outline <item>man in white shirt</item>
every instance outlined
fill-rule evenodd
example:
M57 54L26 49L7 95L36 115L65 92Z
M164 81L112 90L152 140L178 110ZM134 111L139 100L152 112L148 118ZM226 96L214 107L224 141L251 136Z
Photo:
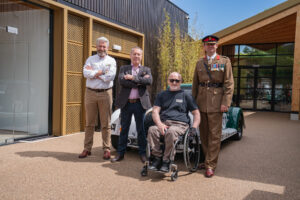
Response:
M89 57L86 62L83 68L83 74L86 79L85 107L86 115L85 137L84 144L84 148L83 152L79 156L79 158L84 158L91 154L91 151L93 143L93 139L95 127L95 123L96 117L99 111L100 117L101 129L103 144L103 151L104 149L103 159L107 160L110 159L111 133L110 122L111 118L112 106L112 91L113 83L116 73L116 60L107 54L109 43L108 39L104 37L99 37L96 42L97 54Z

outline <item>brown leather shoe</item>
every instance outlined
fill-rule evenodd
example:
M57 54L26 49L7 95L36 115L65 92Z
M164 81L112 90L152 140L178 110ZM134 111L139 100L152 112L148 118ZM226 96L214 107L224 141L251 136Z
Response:
M92 154L91 153L91 152L86 150L82 150L84 151L78 156L80 158L84 158Z
M199 171L200 170L205 169L205 163L200 163L198 166Z
M105 160L109 160L111 156L110 153L110 151L109 150L105 150L103 156L104 161Z
M140 158L143 164L144 163L148 160L147 159L145 155L140 155Z
M122 161L124 159L124 155L120 155L118 154L115 158L111 159L112 164L113 163Z
M209 167L206 171L205 175L207 178L211 178L214 174L214 170L210 168Z

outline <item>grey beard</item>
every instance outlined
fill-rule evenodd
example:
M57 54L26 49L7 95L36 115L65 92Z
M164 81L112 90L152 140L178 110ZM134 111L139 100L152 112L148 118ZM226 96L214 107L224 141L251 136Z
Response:
M97 52L98 56L103 57L107 55L107 53L105 52L100 52L102 53L98 53Z

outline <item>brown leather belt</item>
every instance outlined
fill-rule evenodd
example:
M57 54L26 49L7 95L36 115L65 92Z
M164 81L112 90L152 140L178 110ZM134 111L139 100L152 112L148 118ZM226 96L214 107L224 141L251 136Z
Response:
M140 102L140 99L128 99L128 102L131 103L135 103Z
M199 86L204 87L213 87L218 88L219 87L223 87L223 83L215 83L205 82L201 82L200 81Z
M88 89L95 92L104 92L111 89L112 88L102 89L98 89L86 88Z

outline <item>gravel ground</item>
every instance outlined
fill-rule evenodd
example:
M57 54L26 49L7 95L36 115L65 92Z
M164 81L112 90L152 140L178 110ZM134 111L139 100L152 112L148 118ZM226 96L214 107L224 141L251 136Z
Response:
M137 151L133 150L129 151L122 162L113 164L102 159L101 137L100 133L96 133L94 139L94 146L91 156L85 159L77 159L78 154L82 151L84 134L80 133L67 136L47 139L38 141L18 143L10 145L0 146L0 200L23 199L37 200L48 199L98 199L102 200L111 199L133 200L138 199L164 199L197 200L201 199L224 200L228 199L233 200L245 199L266 200L282 199L286 200L295 199L300 200L300 121L289 121L289 114L264 112L245 112L246 126L244 136L241 141L228 140L223 143L215 176L210 179L205 178L203 170L191 174L187 172L184 166L182 157L179 156L176 162L180 170L178 180L174 182L170 181L170 174L149 173L148 177L140 177L140 171L142 167Z

